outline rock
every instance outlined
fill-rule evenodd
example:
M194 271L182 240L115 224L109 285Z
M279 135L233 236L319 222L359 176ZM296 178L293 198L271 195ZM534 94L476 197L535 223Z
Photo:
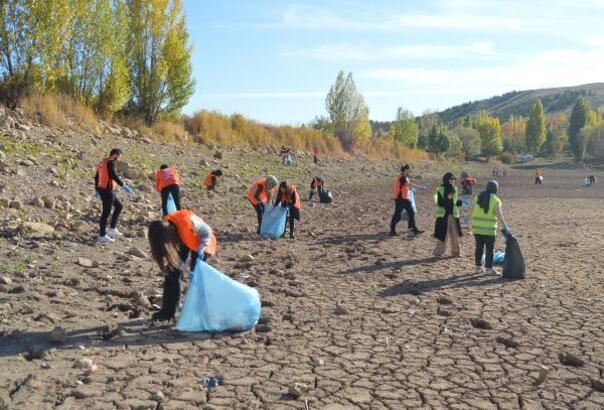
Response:
M44 204L44 208L45 207L48 209L53 209L55 206L56 205L55 200L47 196L45 196L41 198Z
M58 176L58 172L56 168L52 167L50 167L46 170L54 176Z
M336 305L335 314L340 315L346 315L350 314L350 311L344 307L342 305L340 300Z
M26 167L30 167L34 165L35 165L33 161L25 159L26 160L22 160L18 161L18 164Z
M31 126L27 125L23 123L20 122L16 124L16 128L19 130L24 131L29 131L31 130Z
M61 326L57 326L50 332L49 337L49 342L57 344L62 344L66 342L67 336L66 332Z
M39 222L24 222L23 225L23 229L27 232L36 236L50 236L55 232L55 228L45 223Z
M20 201L16 200L11 200L13 201L9 201L8 206L9 208L19 210L22 208L22 205Z
M243 259L244 262L253 262L255 259L255 257L251 255L246 255Z
M130 255L138 257L138 258L147 259L147 254L139 248L135 247L131 247L128 252Z
M288 394L295 399L297 399L309 391L309 389L308 385L301 383L294 383L294 384L290 386L288 390Z
M218 150L213 154L214 158L219 159L223 159L223 153L219 150Z
M97 266L96 262L86 258L80 257L77 262L78 264L79 265L86 268L92 268L96 266Z
M7 285L11 285L12 283L12 279L6 276L1 276L0 279L0 284Z
M596 391L601 392L599 393L604 393L604 381L593 379L591 381L592 388Z
M150 309L152 306L150 302L148 297L143 293L141 293L137 295L136 300L136 304L141 307L148 309Z
M323 366L325 363L325 362L322 358L318 357L313 357L312 361L314 366L317 367Z
M25 355L23 356L27 359L25 360L31 361L35 359L42 359L46 357L47 356L46 351L43 346L34 343L28 346L27 346Z
M156 391L151 397L151 399L157 401L162 402L165 400L165 396L162 391Z
M13 294L19 294L24 293L26 292L26 288L22 285L17 285L8 291L8 293Z
M559 359L560 363L567 366L576 367L582 367L585 363L582 359L570 353L563 353L559 354Z
M78 358L72 367L83 370L87 373L91 373L95 372L98 368L98 366L91 360L93 359L85 358Z
M31 206L38 207L44 207L45 205L42 199L38 197L37 197L33 199L29 202L30 207Z
M492 329L492 325L490 323L483 319L479 318L472 318L474 319L470 319L471 325L475 328L486 330L488 330Z
M550 368L546 366L541 365L541 368L537 377L537 378L532 385L537 386L543 383L546 379L550 371Z
M264 333L272 331L272 326L271 326L267 324L260 324L256 326L256 333Z

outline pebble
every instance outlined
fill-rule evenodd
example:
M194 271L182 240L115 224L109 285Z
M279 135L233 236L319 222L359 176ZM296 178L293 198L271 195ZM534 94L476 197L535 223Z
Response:
M92 268L96 266L96 262L93 261L89 259L80 257L77 262L78 264L79 265L86 268Z
M131 247L129 250L129 254L136 257L140 258L145 259L148 257L146 253L139 248L137 247Z
M309 386L303 383L295 383L289 387L288 392L289 395L296 399L300 398L302 395L309 391Z
M9 285L11 285L13 283L11 278L10 278L6 276L1 276L0 279L0 284Z
M336 305L335 314L340 315L346 315L350 314L350 311L346 308L342 306L341 301L338 301Z
M95 372L98 368L98 366L91 360L93 359L85 358L80 358L78 359L77 359L73 367L79 369L86 371L87 373L91 373Z

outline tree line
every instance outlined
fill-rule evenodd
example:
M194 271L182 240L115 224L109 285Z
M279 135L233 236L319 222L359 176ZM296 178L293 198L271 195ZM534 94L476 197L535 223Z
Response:
M13 109L17 107L21 99L31 93L57 93L69 95L77 101L94 108L98 113L111 115L117 113L140 117L149 125L161 117L179 118L181 109L188 101L194 90L190 57L191 52L181 0L3 0L0 4L0 99L3 104Z

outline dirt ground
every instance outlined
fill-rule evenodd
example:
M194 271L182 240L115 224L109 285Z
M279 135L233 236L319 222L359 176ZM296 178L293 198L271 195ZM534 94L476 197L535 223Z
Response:
M139 176L136 185L139 195L127 200L122 227L128 234L124 240L102 249L94 245L98 205L90 197L90 181L76 175L80 165L72 166L66 178L48 176L48 166L60 166L55 150L63 149L91 170L98 154L115 142L101 137L98 143L59 136L51 154L38 154L38 162L19 175L21 151L6 160L4 197L27 200L46 193L69 196L73 203L64 211L23 205L19 212L5 209L0 244L3 265L0 286L0 408L179 409L193 408L282 409L445 409L604 409L604 308L603 229L604 182L591 188L581 188L584 170L544 168L545 184L534 187L530 170L513 169L499 181L504 212L521 245L527 264L527 279L515 282L473 273L473 237L463 236L463 258L432 259L434 214L431 193L443 165L425 164L415 168L431 191L418 194L419 226L427 232L416 238L386 236L393 206L390 196L395 164L329 160L316 169L306 157L289 170L272 163L257 166L258 177L266 171L297 180L305 197L312 173L324 173L336 199L328 206L303 202L297 240L260 241L254 233L255 211L243 200L244 186L254 178L248 161L262 154L246 151L226 151L222 160L212 159L210 148L186 149L124 141L123 147L170 156L190 180L204 176L194 171L202 155L209 159L206 167L223 166L238 178L226 178L217 195L211 197L191 187L182 202L197 209L217 231L221 254L211 263L234 278L259 289L263 306L261 324L252 331L235 334L180 334L168 326L150 327L151 303L158 303L162 278L154 264L137 250L149 254L143 233L146 223L158 214L158 198L142 187L152 182ZM53 235L20 233L14 218L45 221L57 229ZM221 376L222 385L207 389L201 381L208 376ZM59 186L48 186L50 179L59 179ZM478 179L484 184L486 168Z

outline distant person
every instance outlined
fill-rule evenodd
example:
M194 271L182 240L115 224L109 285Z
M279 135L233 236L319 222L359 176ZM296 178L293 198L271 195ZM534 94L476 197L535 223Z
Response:
M293 161L292 160L292 151L290 147L282 146L281 150L282 164L285 165L291 165Z
M313 152L313 160L314 164L318 164L319 163L318 154L319 156L318 150L315 149Z
M395 179L394 190L395 210L391 220L390 231L391 236L397 236L396 226L401 219L401 214L403 210L406 210L408 217L408 229L415 235L423 233L423 231L417 228L415 220L415 212L409 197L409 193L411 188L411 184L409 179L410 171L410 165L403 165L401 168L401 174Z
M498 185L496 181L492 180L487 183L486 190L481 192L475 199L472 215L472 225L471 230L474 235L476 244L475 253L475 264L477 273L483 273L482 261L483 253L485 256L485 263L486 273L490 275L498 275L499 273L493 269L493 265L494 245L497 232L498 221L503 225L505 230L509 231L504 219L502 211L502 201L497 197Z
M596 177L595 175L591 175L588 177L591 185L595 185L597 181Z
M217 169L212 171L207 174L202 184L202 186L208 190L209 191L214 191L217 185L218 180L223 174L221 170Z
M301 204L300 197L295 186L290 184L286 181L283 181L279 186L276 197L275 206L280 205L288 208L288 218L290 230L290 234L289 235L291 239L295 239L295 220L300 220L300 212ZM287 224L283 235L285 236L287 228Z
M190 210L179 210L164 217L164 221L155 221L150 224L148 230L148 237L152 256L164 274L163 296L161 309L152 315L152 321L164 321L174 319L180 296L180 278L188 257L191 256L190 263L190 270L194 271L197 259L201 258L204 262L210 257L215 255L217 250L217 244L215 236L212 230L202 218L196 215Z
M276 177L270 175L266 177L256 180L247 192L247 197L250 202L256 211L258 223L257 232L259 235L261 231L262 219L265 206L271 202L272 194L273 189L278 185L278 181Z
M100 230L98 240L98 244L108 244L114 242L114 240L123 236L123 234L117 230L118 219L123 208L123 206L115 191L118 185L128 194L133 194L132 189L121 180L117 174L117 169L122 153L120 149L115 148L111 150L109 156L98 163L95 178L95 186L97 194L102 202L102 211L100 219ZM107 232L107 224L110 214L111 218L110 228Z
M460 181L462 189L462 195L472 195L473 191L473 187L476 183L476 179L470 177L468 173L466 171L462 171Z
M310 191L308 199L308 201L311 201L315 193L319 193L319 197L323 191L325 182L324 178L319 176L315 176L312 180L310 186Z
M540 169L541 168L536 168L535 171L535 185L538 184L542 184L543 178L542 173Z
M434 195L434 199L436 208L436 218L434 236L437 240L436 246L433 252L434 256L439 257L444 256L446 249L446 241L449 240L452 255L457 257L461 256L459 237L463 236L459 216L459 208L462 202L458 198L458 188L454 185L455 177L452 172L447 172L443 177L443 184L438 187Z
M181 210L180 195L180 176L176 169L170 167L166 164L162 164L159 171L155 174L155 186L156 192L160 193L162 210L163 216L168 215L167 205L169 196L171 195L177 210Z

